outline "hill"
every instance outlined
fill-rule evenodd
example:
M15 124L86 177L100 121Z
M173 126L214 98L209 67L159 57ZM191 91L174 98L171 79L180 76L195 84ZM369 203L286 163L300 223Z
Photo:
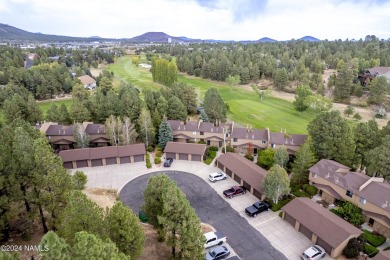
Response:
M260 39L255 42L277 42L277 40L267 37L264 37Z
M178 37L174 36L171 36L163 32L148 32L141 35L128 39L129 41L134 42L163 42L167 43L169 38L171 39L171 42L199 42L203 40L198 39L193 39L183 36Z
M82 41L87 42L96 41L97 39L96 37L92 38L77 37L65 36L53 35L38 33L34 33L23 30L9 25L0 23L0 40L35 41L47 41L51 42L56 41L62 42L67 41ZM99 38L99 40L114 40L112 39L107 39Z
M303 37L297 40L299 40L313 42L317 42L322 41L317 38L310 36L305 36Z

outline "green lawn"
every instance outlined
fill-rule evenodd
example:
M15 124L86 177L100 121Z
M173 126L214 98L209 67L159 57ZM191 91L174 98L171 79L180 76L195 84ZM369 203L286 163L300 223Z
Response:
M50 106L52 102L55 102L58 107L62 105L60 104L65 104L69 111L69 108L71 103L71 99L66 99L68 100L49 101L43 101L38 103L39 108L42 110L44 117L46 116L46 113Z
M199 95L202 100L207 89L213 86L217 88L225 102L229 103L230 109L229 118L239 124L245 126L248 124L255 128L264 128L268 127L272 131L278 131L286 129L288 133L292 133L303 134L307 133L307 125L315 116L312 111L306 111L301 113L295 110L291 102L276 98L267 97L261 102L256 94L250 91L236 87L231 90L226 84L200 78L190 77L184 74L180 74L177 80L190 84L195 87ZM114 71L115 75L141 88L146 87L156 89L160 88L159 84L152 82L152 77L150 71L134 66L131 62L131 56L120 57L114 64L109 65L109 71Z
M109 71L114 71L115 76L118 78L131 83L135 86L141 89L148 88L157 90L160 88L160 84L153 82L152 75L148 69L144 69L140 67L138 67L133 64L130 56L124 56L117 59L115 63L109 65L108 68Z

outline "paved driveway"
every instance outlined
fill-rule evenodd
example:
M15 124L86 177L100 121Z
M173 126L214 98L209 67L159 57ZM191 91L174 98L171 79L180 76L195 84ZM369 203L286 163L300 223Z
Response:
M216 192L210 185L200 178L192 174L176 171L167 173L171 178L175 180L186 195L192 207L194 207L202 222L208 223L224 233L227 237L228 243L242 259L250 259L257 260L262 259L267 260L282 259L286 259L285 256L275 249L266 238L256 230L236 211L220 196ZM147 180L151 174L147 174L134 179L123 187L120 193L120 199L135 212L138 212L143 202L143 192L147 184Z

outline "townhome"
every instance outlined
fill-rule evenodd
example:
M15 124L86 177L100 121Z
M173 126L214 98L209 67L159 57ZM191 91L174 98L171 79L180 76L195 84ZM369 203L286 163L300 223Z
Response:
M225 139L226 143L236 149L236 152L245 153L248 147L251 146L256 154L260 149L277 148L281 146L285 146L290 154L294 154L306 140L307 136L296 134L287 135L284 133L278 133L270 132L269 129L252 129L252 127L235 127L234 122L231 124L221 124L216 127L213 123L192 121L183 122L176 120L167 120L173 131L174 142L196 142L203 141L208 145L222 147Z
M85 122L84 121L83 126L86 132L89 136L90 146L93 147L99 147L108 146L109 144L109 139L105 131L105 125L103 124L95 124L91 122Z
M374 230L390 239L390 184L386 183L383 178L373 177L367 176L364 171L351 172L350 168L332 160L322 159L308 170L310 171L309 178L310 183L319 189L319 193L324 201L330 204L334 204L339 200L344 200L352 203L361 208L366 221Z

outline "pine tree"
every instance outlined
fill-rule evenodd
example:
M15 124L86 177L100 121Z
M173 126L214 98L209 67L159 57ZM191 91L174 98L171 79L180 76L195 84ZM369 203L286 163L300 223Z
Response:
M58 228L58 232L64 239L72 244L74 241L74 237L77 232L81 231L85 231L93 234L100 235L104 234L103 219L103 210L94 202L87 198L87 196L80 191L73 191L68 198L68 203L64 209L61 216L61 222Z
M294 163L293 161L292 168L293 176L292 178L295 182L300 183L304 183L308 182L308 176L309 172L308 169L312 166L314 165L317 160L314 153L312 149L312 143L310 138L309 137L296 153Z
M145 237L143 229L140 225L138 217L127 207L123 205L120 201L117 201L113 207L109 210L108 214L105 219L107 232L109 238L115 243L119 250L125 254L130 256L135 259L142 254Z
M368 98L369 103L374 104L381 105L385 101L387 89L388 89L388 84L387 79L384 75L379 77L375 77L371 82L370 89L370 93L369 100Z
M164 118L160 125L159 130L159 146L164 150L166 145L169 141L173 141L173 136L171 127L167 121L166 118Z
M65 104L63 103L62 103L58 110L59 118L58 122L61 124L62 124L66 125L70 123L69 113L67 108Z
M323 158L336 160L338 162L351 167L354 165L354 155L356 147L354 141L351 127L346 120L342 118L339 111L333 111L321 114L311 121L308 126L308 132L312 139L315 151L319 158Z
M289 83L289 79L287 71L285 68L280 68L282 69L277 69L275 72L274 79L274 83L275 87L279 90L283 90L288 84Z
M177 96L172 96L168 101L168 105L167 118L171 120L177 120L186 121L187 117L187 109Z
M339 102L349 104L350 102L351 93L353 88L353 80L354 76L352 71L348 69L347 65L341 60L338 65L338 69L339 73L337 75L335 80L334 99L335 102Z
M90 117L90 113L87 108L86 108L82 102L74 101L72 101L70 108L69 114L71 121L75 122L79 122L81 123L87 121L89 121Z
M206 114L207 114L210 121L215 123L224 122L226 121L226 117L227 111L226 106L224 102L217 89L213 87L207 90L205 94L204 103L204 110Z
M29 94L28 99L26 104L27 112L26 121L30 122L30 123L34 124L43 120L43 115L42 111L39 107L32 94Z
M304 102L307 97L313 94L308 86L298 86L296 90L295 101L293 102L293 106L294 104L296 110L301 111L303 111L307 109L308 107L306 103Z
M290 180L287 173L283 168L278 165L274 165L268 172L268 173L264 179L262 186L264 191L264 195L269 198L272 199L275 204L277 204L280 197L289 193L290 191Z
M60 118L59 114L59 110L55 102L51 102L49 109L47 110L45 119L49 122L59 122L59 118Z
M53 260L51 259L65 260L70 259L71 252L71 248L66 242L64 239L59 237L55 232L51 231L50 231L44 235L41 240L40 244L40 248L43 249L40 253L41 259L44 260Z
M118 95L120 107L120 111L122 111L122 115L125 116L129 117L130 121L132 122L136 122L140 113L140 110L141 100L139 96L139 92L137 89L130 85L122 82L119 91L119 95Z
M202 109L200 115L200 119L204 122L208 122L209 120L207 115L205 111L203 110L205 109Z
M390 144L390 135L386 135L382 140L382 144L377 147L371 150L367 153L366 159L368 164L367 169L367 170L370 175L382 176L386 179L384 180L390 181L390 148L389 150Z
M348 116L348 117L354 113L354 109L353 106L350 105L348 106L347 107L344 111L344 114Z
M168 102L166 100L163 96L160 96L157 103L157 111L158 111L160 115L165 116L167 115L168 107Z

